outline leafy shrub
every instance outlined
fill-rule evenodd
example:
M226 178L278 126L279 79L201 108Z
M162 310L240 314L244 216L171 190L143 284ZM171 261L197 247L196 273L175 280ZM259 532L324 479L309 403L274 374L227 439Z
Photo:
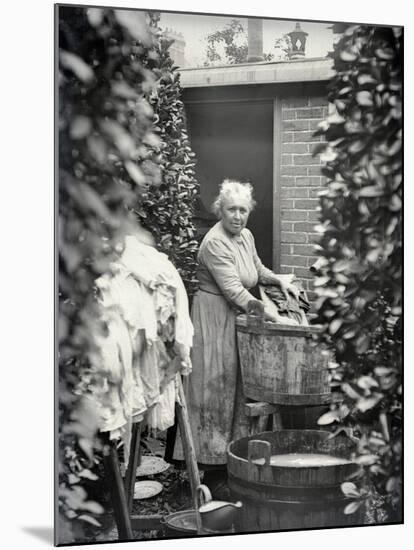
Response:
M320 419L321 424L336 421L343 425L355 427L361 437L357 459L364 468L360 488L352 487L349 497L363 495L368 485L372 499L379 494L388 522L401 519L401 405L402 217L402 28L359 26L347 27L333 53L335 74L329 86L328 98L336 110L321 125L320 133L327 140L322 157L326 162L324 173L328 182L320 197L321 215L318 277L315 282L318 289L318 322L325 328L322 339L335 350L337 364L333 371L333 386L343 395L343 401ZM358 507L359 501L347 509L349 514Z
M59 543L85 540L85 525L98 526L103 506L95 500L105 501L94 483L102 473L101 455L106 450L97 433L98 420L87 395L99 385L106 373L102 372L96 338L105 330L98 321L100 315L93 291L95 279L108 269L109 264L120 251L126 234L139 231L139 221L154 234L158 247L168 254L180 272L190 292L195 287L195 268L196 242L193 238L192 205L198 189L193 170L194 162L186 131L178 77L167 50L171 43L163 40L157 27L157 14L123 10L62 6L58 8L59 20L59 326L58 334L59 346Z
M157 163L146 158L146 143L158 139L153 130L153 110L146 97L156 85L156 76L141 62L144 56L157 57L156 39L143 13L108 9L87 9L60 5L59 10L59 187L58 191L59 203L58 233L59 239L59 375L58 379L59 409L59 543L82 539L82 522L97 525L97 518L104 508L96 502L88 500L83 480L95 480L96 455L102 452L102 444L96 436L98 421L86 398L91 383L102 376L95 339L103 329L98 322L99 312L93 293L94 280L104 272L131 228L136 226L134 210L139 207L141 196L148 182L155 184L160 181L160 169Z
M154 129L161 145L161 150L155 148L161 171L161 185L150 185L144 196L140 207L137 213L143 226L150 230L154 236L159 250L167 254L179 272L190 296L194 293L197 286L195 273L198 244L195 238L196 229L193 222L194 202L199 191L194 171L195 161L188 137L184 108L181 97L180 77L168 51L173 41L164 39L157 25L157 19L154 15L151 22L158 37L156 58L147 60L157 80L157 85L149 97L149 102L154 111L155 123Z

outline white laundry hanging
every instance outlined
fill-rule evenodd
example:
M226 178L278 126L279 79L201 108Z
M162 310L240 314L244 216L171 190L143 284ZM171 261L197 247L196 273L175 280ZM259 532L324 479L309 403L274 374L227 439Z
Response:
M129 449L132 421L141 420L146 412L149 427L163 430L174 424L174 408L176 396L177 372L184 374L191 372L190 349L192 345L193 329L189 313L187 294L179 273L166 256L150 246L143 244L134 236L126 236L124 251L118 261L111 264L111 272L99 278L96 282L101 294L100 301L104 311L103 319L108 327L108 337L100 339L100 350L107 378L101 392L102 402L100 406L102 421L101 431L110 431L110 438L122 438L125 444L126 461ZM172 362L159 335L167 326L173 318L174 351L179 361Z

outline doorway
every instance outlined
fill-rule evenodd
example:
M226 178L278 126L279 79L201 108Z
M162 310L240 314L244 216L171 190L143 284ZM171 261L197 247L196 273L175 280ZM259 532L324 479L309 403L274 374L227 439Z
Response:
M195 169L200 186L200 202L196 220L202 235L217 221L210 212L211 205L218 192L219 184L226 178L252 183L257 206L250 215L248 226L255 238L257 251L262 261L267 267L272 268L273 231L273 102L268 99L256 101L243 100L205 101L186 103L187 122L192 148L196 155L197 161Z

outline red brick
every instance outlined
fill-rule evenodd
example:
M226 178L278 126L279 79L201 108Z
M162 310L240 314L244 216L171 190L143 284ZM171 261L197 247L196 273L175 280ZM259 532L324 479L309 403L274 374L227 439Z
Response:
M306 176L307 174L308 168L305 166L281 166L281 175L284 176Z
M296 117L299 119L319 118L320 120L323 116L323 109L320 107L312 107L314 108L309 108L297 109L296 113Z
M308 154L303 154L305 155L293 155L293 160L295 165L302 165L300 166L307 165L316 165L314 164L320 165L320 159L318 158Z
M286 98L282 100L282 109L287 108L292 108L305 107L309 105L309 98L307 97L300 97L296 98Z
M294 231L297 232L305 232L310 233L315 232L315 223L309 222L296 222L294 225Z
M281 185L282 187L286 187L295 186L295 176L281 176Z
M311 143L307 145L309 153L314 154L314 151L322 145L322 142L318 143Z
M319 192L325 189L322 187L317 187L309 190L309 198L318 198L318 194L321 193Z
M293 142L293 133L292 131L282 132L282 143L288 143Z
M305 210L289 210L285 209L287 210L282 210L282 219L294 221L306 221L308 218L308 212Z
M281 226L281 230L284 231L291 232L294 230L293 223L289 221L283 221L282 219Z
M286 244L282 244L281 247L281 254L291 254L293 246L294 245Z
M314 131L319 130L319 126L320 122L324 119L311 119L313 120L309 120L309 130Z
M308 213L308 217L309 221L316 221L314 222L320 221L320 217L321 215L320 211L314 210L316 211L309 211Z
M313 233L309 232L308 234L307 232L307 242L310 243L319 244L320 238L321 238L321 234L317 233Z
M308 171L308 175L310 176L314 176L321 175L321 169L323 165L319 165L321 166L311 166L307 169Z
M293 273L294 268L293 267L289 267L281 265L280 269L280 273L283 274L288 274Z
M298 281L301 286L302 289L306 291L308 290L308 279L301 279L297 278Z
M299 132L299 131L294 133L293 140L295 142L318 142L322 140L322 138L318 136L314 136L313 132L307 131L303 131ZM296 121L299 122L301 121Z
M293 165L293 155L289 154L282 154L282 157L281 162L282 166L291 165Z
M314 177L296 177L295 182L295 186L320 186L322 182L321 183L321 178L316 176L312 176Z
M316 262L317 258L317 254L316 253L312 256L308 256L308 267L310 267ZM311 246L313 245L308 245Z
M282 119L285 120L291 120L296 119L296 110L294 109L283 109L282 114Z
M282 230L281 235L281 242L288 243L306 243L307 241L307 234L305 233L289 232L283 232Z
M283 130L288 131L288 130L297 131L308 131L309 129L309 121L301 120L292 120L288 121L283 121Z
M309 98L309 105L313 107L316 106L327 106L328 102L325 96L315 96Z
M309 194L309 193L308 189L304 187L298 187L300 188L293 187L295 188L282 188L281 192L281 196L284 198L308 198Z
M316 199L308 199L304 200L296 200L295 203L294 208L297 209L305 209L314 210L319 203L320 202Z
M282 147L282 153L292 153L301 154L308 153L309 151L309 145L302 143L291 143L287 144L283 144Z
M293 244L293 253L295 254L309 256L309 257L315 254L313 246L308 244L304 245L295 244L294 246ZM314 262L314 257L313 260Z
M303 267L307 265L307 258L303 256L283 255L281 257L281 263L285 265L302 266L304 266Z
M302 267L296 267L294 268L294 272L298 277L302 277L306 279L310 279L312 276L311 271L310 273L309 269Z
M294 207L294 201L292 200L283 200L283 198L280 202L281 208L284 209L293 209Z

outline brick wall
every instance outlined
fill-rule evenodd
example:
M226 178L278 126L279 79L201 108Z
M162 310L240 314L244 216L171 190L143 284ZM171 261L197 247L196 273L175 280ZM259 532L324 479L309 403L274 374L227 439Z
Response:
M320 170L322 164L318 155L313 158L312 154L316 144L321 143L322 137L313 137L313 133L317 128L318 123L328 115L328 104L325 97L299 97L282 100L282 133L280 177L281 211L281 235L280 256L282 273L295 273L301 281L311 301L315 298L312 283L312 275L308 268L315 262L312 243L317 235L314 231L314 225L318 223L319 215L317 208L319 201L317 197L317 192L323 188L324 180Z

